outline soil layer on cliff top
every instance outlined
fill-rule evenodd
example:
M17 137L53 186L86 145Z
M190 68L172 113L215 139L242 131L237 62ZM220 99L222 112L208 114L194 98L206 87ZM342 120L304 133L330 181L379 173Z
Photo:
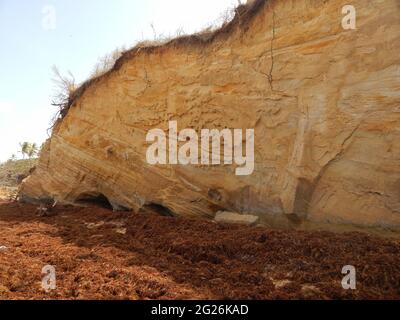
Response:
M0 299L243 299L400 299L400 241L373 237L360 233L339 234L323 232L280 231L259 227L254 228L219 224L211 222L160 216L151 214L116 213L102 208L88 208L56 207L51 217L40 217L35 214L36 206L2 201L0 207ZM57 289L48 293L41 288L42 269L45 265L53 265L56 269ZM357 270L357 290L346 290L342 288L342 268L346 265L354 265Z

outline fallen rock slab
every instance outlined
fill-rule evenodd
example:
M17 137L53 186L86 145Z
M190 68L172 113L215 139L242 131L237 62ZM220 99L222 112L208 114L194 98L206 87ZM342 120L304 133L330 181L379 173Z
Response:
M251 215L247 215L231 212L223 211L219 211L216 215L214 220L219 223L240 224L242 225L253 226L257 224L259 220L258 216Z

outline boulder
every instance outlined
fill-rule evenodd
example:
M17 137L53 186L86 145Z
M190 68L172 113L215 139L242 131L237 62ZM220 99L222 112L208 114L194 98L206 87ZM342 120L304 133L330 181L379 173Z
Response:
M238 224L250 226L253 226L257 224L259 220L259 216L241 214L232 212L220 211L216 213L216 215L214 220L219 223Z

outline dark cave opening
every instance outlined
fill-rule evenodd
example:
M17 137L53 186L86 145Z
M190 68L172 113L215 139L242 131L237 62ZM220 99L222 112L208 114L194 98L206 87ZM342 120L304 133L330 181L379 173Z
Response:
M113 208L107 197L100 193L94 192L89 192L87 193L83 193L76 198L75 203L79 205L99 207L112 210Z
M141 209L144 211L155 213L161 216L169 217L173 217L176 216L173 211L166 207L160 204L156 203L148 203Z

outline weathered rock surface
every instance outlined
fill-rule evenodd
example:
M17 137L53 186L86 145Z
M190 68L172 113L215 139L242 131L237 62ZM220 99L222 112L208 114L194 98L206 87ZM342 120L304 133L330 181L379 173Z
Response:
M219 223L239 224L243 225L252 226L256 225L259 220L259 217L257 216L243 214L233 213L235 212L218 211L216 215L214 220Z
M25 200L55 198L60 201L75 202L93 195L103 195L116 207L138 210L147 204L160 205L179 215L213 217L216 211L224 210L255 214L261 217L293 214L314 221L398 228L400 223L400 3L396 0L352 0L357 12L357 30L344 30L341 25L343 0L285 0L257 1L253 5L257 13L247 21L205 43L193 41L179 41L151 50L137 50L126 55L114 70L89 85L73 103L67 115L57 124L35 171L22 185L19 196ZM152 166L146 163L146 133L153 128L167 130L170 119L178 121L179 129L188 128L200 129L255 128L255 172L249 176L235 176L235 166Z

